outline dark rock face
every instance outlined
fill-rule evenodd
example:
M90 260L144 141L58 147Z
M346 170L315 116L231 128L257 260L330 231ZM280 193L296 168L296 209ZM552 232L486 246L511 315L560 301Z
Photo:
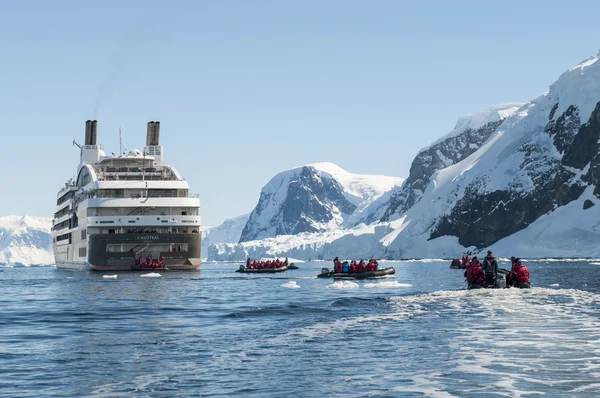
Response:
M437 171L457 163L463 160L475 152L504 121L491 122L477 129L468 129L459 135L451 137L420 152L412 162L408 179L391 197L388 208L381 219L382 222L389 221L392 215L405 213L420 200L423 193L430 182L430 178Z
M585 210L590 208L596 205L590 200L588 199L584 201L583 208Z
M553 106L545 131L553 140L554 147L562 156L557 157L551 149L545 148L532 141L525 142L518 150L525 156L520 168L521 172L526 173L533 185L532 190L523 190L516 181L507 191L496 191L484 194L479 192L483 181L475 181L468 186L463 197L456 204L449 215L441 217L437 225L432 231L430 239L448 235L457 236L462 246L474 246L480 249L486 247L503 238L523 229L543 215L580 197L589 183L596 186L594 194L600 198L598 188L600 181L600 103L598 103L588 122L582 125L579 119L579 110L574 106L570 106L562 115L554 119L558 105ZM577 169L585 171L589 164L589 170L583 175L576 173Z
M576 106L571 106L555 121L553 120L558 106L557 102L552 109L549 117L550 121L546 127L545 132L554 138L554 145L561 154L564 154L567 149L570 148L574 138L580 127L579 111Z
M241 234L240 243L262 238L265 231L275 229L275 235L297 234L303 232L318 232L322 231L314 223L327 223L333 219L335 207L343 214L348 215L354 212L356 206L347 200L344 195L343 190L338 181L334 179L322 178L314 167L305 166L298 175L291 180L287 187L287 195L283 203L277 204L279 206L273 217L269 220L268 225L257 222L267 206L271 204L272 194L266 194L262 193L258 204L251 215Z

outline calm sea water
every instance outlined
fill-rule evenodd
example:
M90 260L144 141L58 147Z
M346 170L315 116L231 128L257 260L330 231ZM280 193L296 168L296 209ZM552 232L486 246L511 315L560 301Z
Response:
M4 268L0 275L0 395L10 397L230 396L293 397L345 396L359 397L436 396L598 396L600 392L600 265L584 262L529 262L535 288L528 290L465 291L462 270L450 270L446 261L384 262L397 270L394 278L352 283L314 278L326 263L299 263L300 270L271 275L249 275L234 273L237 264L208 263L198 272L165 272L161 278L141 278L139 273L118 273L117 279L105 279L102 273L62 271L53 267L31 268Z

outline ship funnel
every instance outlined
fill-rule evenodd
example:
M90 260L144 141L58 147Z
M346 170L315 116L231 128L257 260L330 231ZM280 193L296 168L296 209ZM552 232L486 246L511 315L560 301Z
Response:
M85 135L85 145L91 145L91 136L92 126L92 122L91 120L87 120L86 122Z
M160 127L160 122L158 121L157 120L154 124L154 141L153 145L159 145Z
M90 135L91 141L90 145L96 145L97 143L97 120L93 120L91 123L91 133Z
M147 133L146 146L154 146L159 145L160 122L156 121L158 122L150 121L152 122L148 122L147 129Z

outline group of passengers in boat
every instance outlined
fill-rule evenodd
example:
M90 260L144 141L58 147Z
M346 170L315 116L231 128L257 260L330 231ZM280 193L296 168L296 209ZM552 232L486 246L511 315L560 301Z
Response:
M158 260L153 260L151 256L152 255L148 255L145 262L141 256L138 259L137 264L138 268L150 269L161 268L165 268L164 259L165 258L161 255Z
M369 272L376 271L378 267L378 262L374 259L370 259L368 263L361 259L359 262L352 260L349 263L347 260L343 262L337 257L333 260L334 264L334 273L352 273Z
M476 256L471 259L467 256L463 256L463 262L468 263L464 276L465 276L470 287L495 287L498 274L498 263L491 250L487 250L487 254L482 263ZM506 279L507 287L511 286L520 287L528 285L530 276L528 268L520 259L513 256L511 259L511 269Z
M246 262L246 269L254 269L275 268L279 268L283 266L288 266L288 260L286 257L285 261L280 261L278 258L272 261L271 260L261 261L256 260L252 261L249 257Z

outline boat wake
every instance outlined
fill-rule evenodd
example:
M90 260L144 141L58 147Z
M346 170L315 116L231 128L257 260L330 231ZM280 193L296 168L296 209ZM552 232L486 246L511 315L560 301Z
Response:
M429 395L454 396L493 394L508 396L540 394L572 396L576 392L600 392L600 295L575 289L536 288L527 290L515 289L466 291L460 290L390 297L388 301L388 311L384 313L344 318L290 330L284 335L275 337L270 343L277 345L300 345L325 341L334 346L341 357L356 338L366 340L366 336L378 338L376 354L361 353L361 361L372 362L383 373L386 367L392 368L396 378L405 380L392 389L397 393L419 393ZM365 346L372 346L374 341L363 341ZM386 344L386 338L396 343ZM399 359L407 363L398 364Z

